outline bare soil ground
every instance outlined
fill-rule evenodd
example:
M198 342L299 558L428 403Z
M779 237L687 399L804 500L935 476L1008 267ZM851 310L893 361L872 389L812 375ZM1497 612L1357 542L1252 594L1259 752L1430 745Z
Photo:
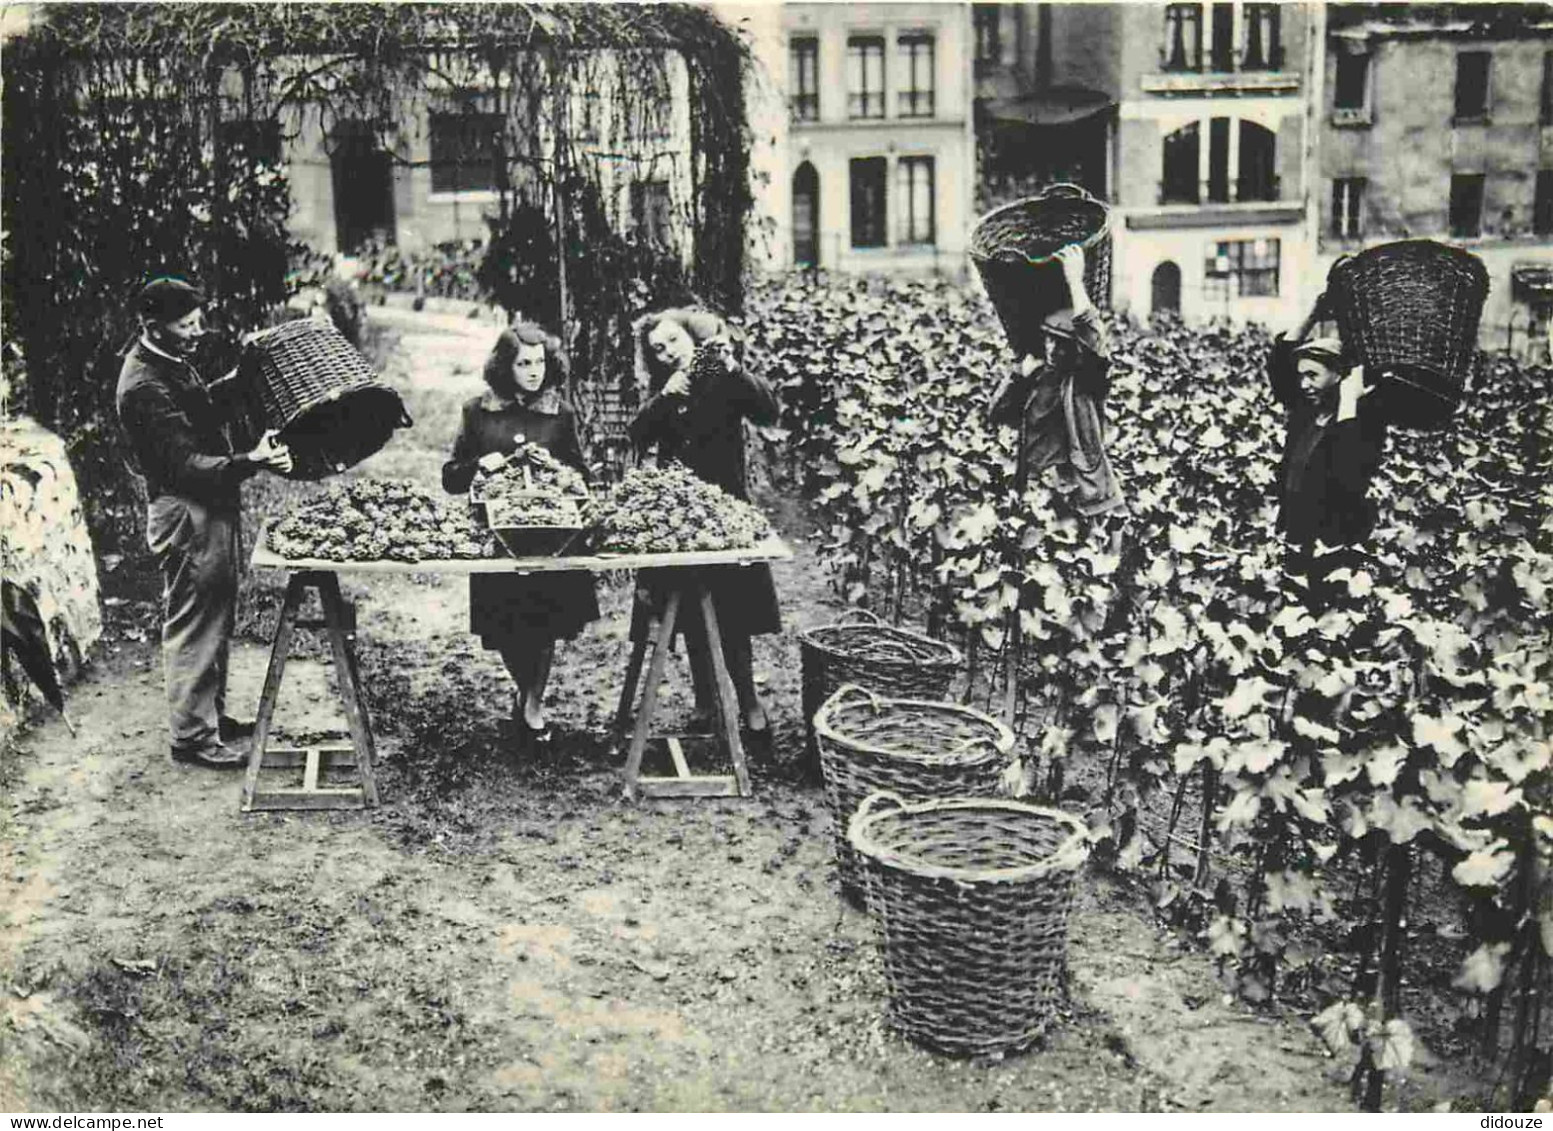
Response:
M832 619L838 609L795 504L763 499L799 553L776 569L787 632L758 642L757 659L777 725L770 751L755 758L755 799L626 803L607 726L626 661L626 586L604 590L605 617L559 654L550 701L558 739L545 757L519 757L502 721L512 708L506 675L467 633L464 582L430 575L345 579L358 604L362 663L382 758L383 808L346 814L239 814L239 776L176 766L168 760L153 598L142 582L112 582L111 639L71 699L79 735L44 717L1 767L0 1107L10 1110L671 1110L1350 1111L1335 1064L1298 1017L1230 1002L1203 955L1160 931L1102 876L1084 872L1071 932L1071 1002L1042 1049L998 1062L938 1058L901 1040L884 1025L887 994L870 919L838 899L825 799L801 771L797 630ZM461 399L476 390L489 326L399 313L401 379L416 389L417 428L362 470L434 481ZM312 647L289 669L278 716L282 739L344 729L323 651ZM232 705L251 714L258 700L279 578L250 578L234 662ZM673 674L670 710L685 709L683 670ZM248 501L259 512L285 499L279 487Z

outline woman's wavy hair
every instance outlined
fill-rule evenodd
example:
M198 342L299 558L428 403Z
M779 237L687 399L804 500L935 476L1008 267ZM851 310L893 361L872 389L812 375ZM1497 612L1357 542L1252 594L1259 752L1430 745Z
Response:
M725 334L737 351L741 349L743 338L741 333L715 312L700 307L681 307L661 310L644 315L634 323L635 363L639 388L650 395L656 393L672 373L665 370L653 355L648 344L648 336L664 320L674 321L683 328L698 347L705 342Z
M557 386L563 389L570 369L561 339L536 322L521 321L504 330L498 338L486 362L483 374L486 384L500 396L511 398L520 394L512 375L512 368L520 344L529 346L541 344L545 347L545 380L535 396Z

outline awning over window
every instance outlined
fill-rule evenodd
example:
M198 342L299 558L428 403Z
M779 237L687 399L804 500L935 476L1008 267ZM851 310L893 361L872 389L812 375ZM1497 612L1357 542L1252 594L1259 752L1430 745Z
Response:
M1013 97L991 101L984 107L987 117L1000 125L1060 126L1080 122L1102 114L1115 104L1105 93L1080 87L1053 87L1047 89Z

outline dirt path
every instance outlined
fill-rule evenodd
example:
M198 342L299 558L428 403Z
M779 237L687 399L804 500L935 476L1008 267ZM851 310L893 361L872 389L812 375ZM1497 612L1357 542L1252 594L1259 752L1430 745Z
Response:
M882 1022L886 992L868 918L837 899L825 800L798 772L798 629L833 617L835 604L792 506L766 499L800 553L777 569L788 632L760 643L757 660L777 717L772 752L757 763L754 800L625 804L618 793L619 756L602 737L625 656L623 588L605 590L606 617L559 655L552 712L561 736L548 759L514 761L500 718L511 706L504 674L467 636L462 582L418 575L356 585L365 672L383 748L384 808L370 814L240 815L237 777L178 767L167 760L157 652L149 642L120 639L71 695L80 737L47 720L25 737L6 775L0 816L4 930L0 943L0 1106L7 1109L324 1110L1349 1110L1316 1043L1296 1020L1261 1016L1225 1002L1207 960L1159 935L1098 877L1085 875L1072 936L1073 1005L1043 1050L994 1064L938 1059L892 1036ZM415 380L460 398L476 387L489 327L462 334L438 322L405 338ZM292 735L342 728L323 661L313 658L290 668L278 718ZM252 709L266 649L248 640L235 650L233 700ZM117 610L120 626L155 613L145 602Z

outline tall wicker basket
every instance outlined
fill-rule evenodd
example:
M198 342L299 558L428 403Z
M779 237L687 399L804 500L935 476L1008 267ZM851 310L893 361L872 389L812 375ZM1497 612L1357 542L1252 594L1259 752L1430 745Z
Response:
M1429 240L1407 240L1377 246L1334 264L1328 276L1327 295L1344 340L1364 364L1367 374L1380 379L1379 406L1396 425L1435 431L1446 426L1462 399L1474 363L1479 322L1489 288L1489 274L1480 260L1468 251Z
M1082 821L1065 813L1010 800L959 798L912 803L897 795L881 792L866 798L849 823L848 836L865 869L869 910L879 929L889 995L889 1021L903 1035L934 1050L956 1055L989 1055L1020 1051L1034 1045L1051 1025L1063 998L1074 876L1087 855L1087 831Z
M832 623L799 633L802 676L802 708L806 729L806 771L816 780L821 773L813 720L821 705L842 686L850 683L881 695L935 701L949 699L949 687L961 668L962 654L953 645L913 631L885 624L878 616L865 610L850 610Z
M407 427L412 423L397 392L379 378L367 362L331 324L314 318L280 324L249 339L242 364L248 368L266 429L275 429L294 454L291 478L317 480L346 469L380 451L397 427Z
M978 220L970 238L970 255L1016 353L1036 352L1041 324L1045 316L1071 305L1067 284L1054 254L1065 246L1078 245L1085 252L1085 286L1091 300L1100 307L1109 304L1112 247L1108 206L1077 185L1055 184L1034 196L996 208Z
M847 824L860 802L874 791L889 790L917 800L955 796L990 797L1002 790L1004 773L1011 764L1014 735L1008 727L978 711L955 703L885 698L853 685L841 688L824 703L814 718L827 801L835 830L838 869L843 895L860 904L865 886L859 863L848 838Z

